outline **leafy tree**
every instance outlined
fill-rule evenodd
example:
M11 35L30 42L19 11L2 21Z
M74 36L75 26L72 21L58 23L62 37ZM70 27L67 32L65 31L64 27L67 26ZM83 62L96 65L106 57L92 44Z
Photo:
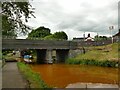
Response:
M31 38L37 38L42 39L46 36L51 35L50 30L49 28L45 28L43 25L42 27L40 27L36 29L31 31L32 32L28 34L28 39Z
M53 37L57 39L63 40L67 40L68 38L67 34L63 31L59 32L57 32L53 34Z
M33 14L34 12L32 7L28 1L22 2L12 2L12 0L10 0L6 2L2 2L2 31L3 35L11 35L16 36L18 32L19 33L23 33L26 34L29 29L30 31L30 28L24 23L27 22L28 22L28 20L31 16L35 17Z
M104 40L108 40L109 38L105 36L99 36L97 35L93 38L97 41Z
M61 31L62 32L57 32L51 35L45 37L44 39L51 40L67 40L68 38L67 34L65 32Z
M52 35L47 35L49 36L44 37L44 40L55 40L54 36L53 38L53 33Z
M4 14L2 17L2 30L3 28L2 32L3 38L7 36L8 37L12 37L10 36L14 37L18 37L17 36L13 29L15 28L12 28L12 24L9 22L8 21L6 16Z

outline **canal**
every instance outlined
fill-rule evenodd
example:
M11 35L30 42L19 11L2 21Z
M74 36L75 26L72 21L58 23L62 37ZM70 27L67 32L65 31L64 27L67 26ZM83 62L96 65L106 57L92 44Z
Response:
M40 74L40 75L45 82L46 83L50 86L55 87L61 88L65 88L68 84L72 84L80 82L83 83L101 83L110 84L114 84L118 83L118 69L116 68L100 67L96 66L80 65L75 65L59 64L33 64L35 65L30 65L30 66L32 69L34 71Z

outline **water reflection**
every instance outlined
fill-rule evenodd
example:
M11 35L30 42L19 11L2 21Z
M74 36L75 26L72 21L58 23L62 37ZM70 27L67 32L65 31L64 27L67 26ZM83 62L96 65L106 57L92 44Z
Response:
M118 69L116 68L99 67L94 66L80 65L74 65L58 64L44 64L40 65L34 64L36 65L30 65L33 70L41 75L42 79L49 85L55 87L63 88L69 84L74 83L80 82L84 82L101 83L106 83L113 84L118 83Z

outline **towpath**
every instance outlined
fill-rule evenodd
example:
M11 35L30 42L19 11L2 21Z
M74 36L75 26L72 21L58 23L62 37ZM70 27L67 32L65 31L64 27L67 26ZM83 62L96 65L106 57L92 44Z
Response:
M23 77L21 73L20 73L18 69L17 64L16 62L7 62L4 66L2 70L2 86L3 90L5 88L25 88L23 89L27 88L27 83L25 79L23 79Z

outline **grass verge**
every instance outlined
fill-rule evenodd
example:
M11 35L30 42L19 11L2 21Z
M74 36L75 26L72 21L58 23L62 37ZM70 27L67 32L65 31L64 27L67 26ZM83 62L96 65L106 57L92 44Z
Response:
M26 64L22 63L24 62L19 62L17 64L19 69L22 73L23 74L25 78L25 80L26 78L29 83L29 87L31 88L49 88L51 87L47 87L49 86L43 81L39 75L39 74L36 73L32 71L30 67ZM47 89L47 90L48 90L49 89Z
M118 43L113 43L115 44L111 44L102 46L98 46L88 47L89 49L89 51L84 54L80 54L75 57L77 59L83 60L82 59L97 60L104 61L105 60L114 61L118 61Z
M118 61L114 61L104 60L102 61L96 60L82 59L83 60L80 59L70 58L66 60L66 64L77 64L90 65L102 66L107 67L118 67L119 65L118 66Z
M118 48L119 50L118 45L118 43L113 43L115 44L111 44L102 46L97 46L89 47L89 51L84 54L80 54L73 58L70 58L66 60L66 63L69 64L79 64L94 65L99 66L112 67L116 67L120 66L118 64Z

